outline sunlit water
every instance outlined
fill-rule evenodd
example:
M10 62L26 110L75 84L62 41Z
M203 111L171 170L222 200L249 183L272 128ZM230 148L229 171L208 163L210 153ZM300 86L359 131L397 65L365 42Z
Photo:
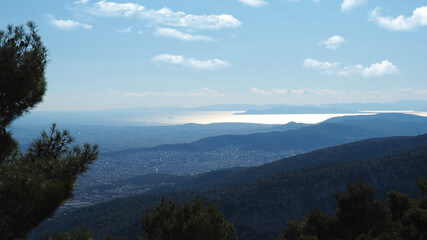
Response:
M351 114L267 114L241 115L235 113L242 113L245 111L198 111L196 112L182 112L170 113L159 116L151 116L150 119L145 118L133 119L130 121L139 122L151 122L161 124L173 125L191 123L203 124L218 123L245 123L268 124L285 124L290 122L294 122L312 124L321 122L334 117L361 115L371 115L379 113L402 113L423 116L427 117L427 112L403 111L367 111Z

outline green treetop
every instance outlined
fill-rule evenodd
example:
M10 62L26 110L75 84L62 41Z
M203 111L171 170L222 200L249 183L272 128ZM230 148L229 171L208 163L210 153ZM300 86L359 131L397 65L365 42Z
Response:
M305 239L318 240L422 240L427 239L427 198L423 198L422 195L427 192L427 181L420 177L419 184L422 193L418 199L413 199L404 194L393 191L389 192L387 201L374 200L374 195L375 191L368 184L361 182L357 185L349 184L347 193L337 193L335 197L338 203L338 208L335 215L328 215L316 209L305 216L303 221L293 220L288 221L288 226L283 229L283 234L277 240L301 240Z
M197 199L192 203L186 203L181 206L176 203L162 199L160 203L152 212L147 211L146 215L142 217L142 227L146 236L146 240L226 240L237 240L236 232L232 224L225 220L224 215L218 210L217 206L211 203L206 207L201 200Z

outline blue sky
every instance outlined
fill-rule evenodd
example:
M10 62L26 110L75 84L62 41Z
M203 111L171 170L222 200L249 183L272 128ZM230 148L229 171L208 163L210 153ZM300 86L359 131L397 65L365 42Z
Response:
M371 0L170 0L6 0L0 2L0 24L3 29L9 24L22 24L29 20L36 22L43 40L49 51L49 62L47 70L48 91L43 103L36 110L93 110L142 106L194 106L241 103L258 104L308 104L366 102L388 102L407 99L427 100L427 3L419 0L397 1Z

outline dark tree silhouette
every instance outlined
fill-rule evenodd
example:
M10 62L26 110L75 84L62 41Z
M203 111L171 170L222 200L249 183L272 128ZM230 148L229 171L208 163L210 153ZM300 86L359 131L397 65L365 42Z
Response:
M329 240L337 239L348 240L414 240L427 239L427 198L421 198L413 199L404 194L392 191L388 193L387 204L380 200L374 200L374 196L375 190L365 183L361 182L357 185L349 184L347 193L337 193L335 197L338 203L338 208L335 215L327 215L316 209L306 215L303 221L293 220L288 221L288 226L283 229L283 234L277 240L295 240L306 239ZM419 180L419 186L423 194L427 192L425 188L427 181L421 177Z
M79 228L77 229L67 233L57 232L57 231L51 234L47 237L46 236L46 240L94 240L93 235L89 232L83 229L84 228ZM115 236L108 235L103 238L105 240L128 240L128 238L115 237Z
M9 25L6 31L0 31L0 81L1 85L0 92L0 127L4 129L15 119L32 108L41 101L46 90L45 71L47 60L47 51L42 42L34 23L28 22L27 27L21 26L14 27Z
M41 40L34 23L30 22L25 26L8 26L6 31L0 31L0 234L0 239L13 239L24 238L27 232L34 228L46 218L52 215L61 204L72 196L73 187L78 175L86 171L89 165L97 159L98 153L97 147L86 144L82 147L71 146L73 139L68 131L58 131L54 123L49 132L42 132L41 137L33 142L26 153L21 153L18 148L18 144L7 130L11 123L42 101L46 88L45 74L47 51Z
M186 203L182 206L173 202L162 199L160 203L152 212L147 211L146 215L142 217L142 227L146 235L146 240L197 240L201 239L208 240L237 240L236 232L232 224L225 220L224 215L218 210L217 206L211 203L206 207L201 200L197 199L192 203Z

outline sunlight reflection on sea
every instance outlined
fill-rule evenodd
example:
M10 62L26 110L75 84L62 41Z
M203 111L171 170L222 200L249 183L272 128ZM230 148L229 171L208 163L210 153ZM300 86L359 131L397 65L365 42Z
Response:
M427 112L403 111L367 111L351 114L253 114L255 115L247 114L239 114L245 111L195 111L193 112L172 112L165 114L154 116L150 116L149 119L144 118L132 119L133 122L147 121L160 124L173 125L191 123L203 124L218 123L245 123L268 124L285 124L290 122L294 122L312 124L321 122L334 117L361 115L371 115L379 113L401 113L412 114L422 116L427 116Z

